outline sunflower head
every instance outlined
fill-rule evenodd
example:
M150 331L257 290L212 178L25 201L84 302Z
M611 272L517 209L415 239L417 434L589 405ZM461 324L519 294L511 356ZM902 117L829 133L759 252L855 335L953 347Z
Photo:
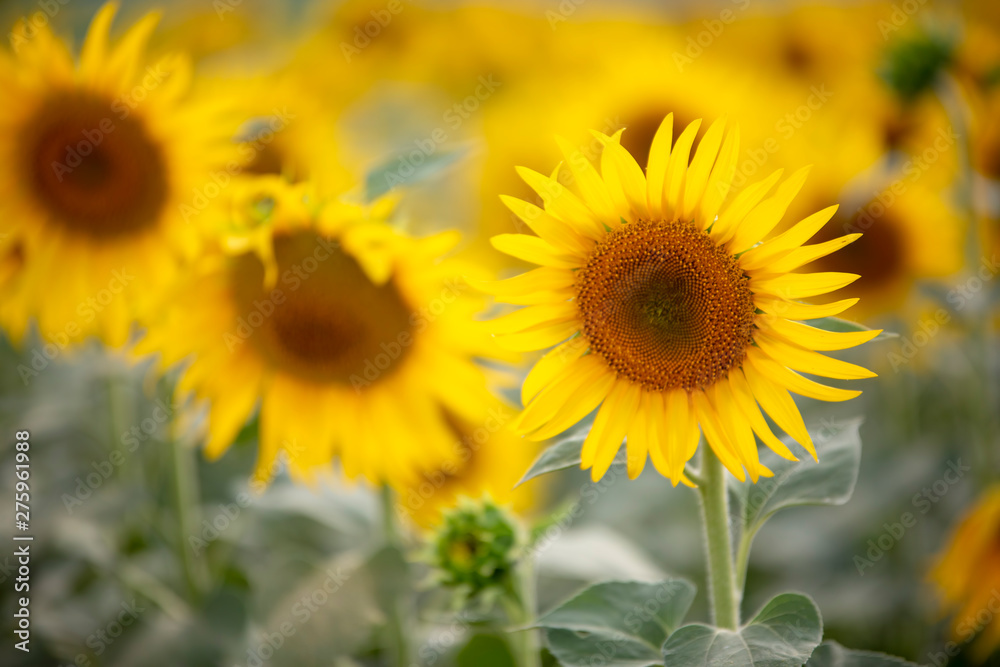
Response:
M434 470L459 468L463 451L454 424L473 430L489 425L496 402L475 359L493 355L493 342L472 315L483 307L483 299L468 285L483 278L476 267L446 255L458 240L454 232L416 239L390 224L392 201L365 203L319 195L309 183L290 184L278 177L263 177L232 186L226 224L212 232L215 242L147 325L149 333L138 349L142 353L160 353L164 367L193 357L177 389L210 401L207 455L221 456L259 404L260 442L257 477L268 478L276 460L283 455L293 476L307 481L332 472L336 460L347 475L407 489Z
M1000 621L996 613L1000 606L1000 486L994 485L984 493L958 524L951 538L944 547L929 575L930 579L940 593L943 611L952 615L952 634L955 641L962 644L977 638L972 648L973 658L977 663L984 663L989 656L1000 647Z
M23 269L11 278L3 319L17 339L31 317L36 317L43 336L73 330L82 335L96 334L113 344L124 343L132 320L172 278L181 258L193 255L200 240L199 226L193 216L212 203L203 190L213 173L228 177L224 166L234 154L230 138L235 127L212 100L189 95L191 72L187 58L176 54L148 60L145 47L158 21L158 14L147 14L115 42L110 36L116 5L106 4L94 17L78 58L46 27L35 27L22 20L12 32L13 55L0 54L0 80L9 94L0 114L4 132L0 144L0 231L19 244L24 254ZM54 289L49 278L55 273L74 289Z
M720 120L710 126L691 155L702 122L691 122L673 142L672 117L668 115L654 135L645 172L622 146L621 131L612 136L596 133L604 147L597 166L565 140L558 140L566 160L551 178L522 167L518 172L538 194L543 206L508 197L502 199L537 235L505 234L492 239L497 249L541 267L488 288L502 301L527 306L495 321L494 330L501 345L524 352L558 345L538 362L526 378L521 392L526 407L514 426L533 440L551 437L598 409L582 450L582 463L599 480L627 438L629 476L639 475L648 455L658 470L676 482L685 481L684 466L695 452L700 433L732 473L741 479L770 474L758 459L755 435L782 456L795 457L764 421L765 413L815 457L814 447L789 391L824 400L845 400L859 393L820 385L797 371L841 379L872 377L866 369L817 353L856 346L879 332L832 333L795 321L836 315L857 302L854 298L816 307L798 301L843 287L858 277L847 273L793 273L797 269L856 240L858 233L804 246L836 212L835 206L810 216L780 234L771 235L804 182L807 169L783 179L781 171L729 198L738 153L739 131Z

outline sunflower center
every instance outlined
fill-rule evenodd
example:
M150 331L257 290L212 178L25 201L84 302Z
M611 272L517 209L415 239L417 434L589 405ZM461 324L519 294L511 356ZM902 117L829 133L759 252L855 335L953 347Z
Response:
M747 278L733 257L714 244L710 237L687 222L638 221L610 233L578 275L578 302L585 334L593 347L618 374L655 392L681 388L691 390L708 387L741 363L752 338L755 309Z
M251 253L236 258L231 276L244 327L263 354L282 369L309 380L347 384L359 390L396 371L414 341L409 307L391 280L382 286L372 283L354 258L342 251L335 242L308 230L274 236L274 253L278 268L278 284L271 290L264 289L264 267L259 258Z
M155 225L166 202L168 191L167 169L160 149L148 134L142 122L124 108L118 109L113 102L95 95L80 93L67 93L49 99L34 116L20 138L20 152L25 162L23 169L34 197L40 206L48 210L53 220L73 232L99 238L114 237L137 232Z

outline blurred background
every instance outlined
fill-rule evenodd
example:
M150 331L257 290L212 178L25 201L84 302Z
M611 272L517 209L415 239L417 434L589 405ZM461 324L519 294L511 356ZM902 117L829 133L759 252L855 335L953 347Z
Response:
M816 428L864 416L862 474L851 502L838 508L802 508L780 515L764 529L753 553L744 609L753 610L780 590L812 594L822 611L828 640L935 665L950 638L948 622L928 573L961 517L998 476L997 235L1000 218L1000 4L990 0L795 3L749 0L704 3L579 0L505 2L184 0L165 3L124 0L117 25L129 25L154 7L164 10L151 50L191 54L198 88L233 97L247 118L281 114L290 119L256 157L251 172L305 176L348 190L415 149L428 158L420 182L401 190L399 207L414 234L458 228L463 255L502 275L523 270L489 248L488 236L521 229L497 195L534 196L513 171L520 164L548 174L557 162L556 132L585 148L593 143L589 130L617 132L642 165L658 122L671 111L679 124L729 115L743 130L737 189L783 167L815 165L787 220L839 203L829 237L860 230L866 235L823 267L864 276L845 292L862 299L845 317L899 334L843 355L878 372L857 400L832 406L802 399L806 423ZM14 431L30 430L32 447L32 651L15 651L9 633L0 647L2 665L381 665L392 589L417 590L414 661L419 665L513 665L507 638L479 618L458 616L435 588L422 584L419 565L407 582L384 549L380 493L361 482L298 486L279 468L267 489L255 488L256 418L251 419L227 453L215 463L202 457L205 410L174 398L174 377L95 341L50 355L45 334L33 329L19 346L0 339L0 497L14 496ZM555 521L559 530L537 550L541 610L592 581L677 575L704 581L695 496L648 469L634 484L614 473L596 486L575 470L533 481L519 510L529 522ZM43 11L55 31L78 47L100 3L87 0L3 0L0 25ZM0 549L0 608L9 620L15 607L13 546ZM4 526L13 526L13 503L3 502ZM972 664L964 645L950 665ZM692 615L706 618L703 590Z

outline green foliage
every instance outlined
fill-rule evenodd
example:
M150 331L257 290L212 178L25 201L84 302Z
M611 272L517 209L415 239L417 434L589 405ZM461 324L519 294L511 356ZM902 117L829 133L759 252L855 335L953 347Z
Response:
M540 617L535 625L545 629L550 650L565 667L592 665L597 658L602 658L601 664L625 667L643 667L660 663L660 648L668 636L680 625L694 598L695 587L685 580L676 578L654 583L628 582L607 582L591 586Z
M822 623L818 609L810 598L799 594L782 594L773 599L746 625L735 631L719 629L700 624L687 625L674 632L662 647L665 664L674 667L710 667L718 665L737 667L799 667L806 662L822 638Z

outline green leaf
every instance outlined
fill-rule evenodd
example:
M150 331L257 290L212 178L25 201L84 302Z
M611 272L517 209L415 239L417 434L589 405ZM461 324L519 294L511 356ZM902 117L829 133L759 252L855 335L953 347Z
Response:
M579 468L581 461L581 452L583 443L593 424L593 415L590 415L569 430L539 455L527 472L518 482L515 488L536 477L550 473L571 468ZM613 462L613 466L622 466L626 464L626 456L625 451L621 449Z
M826 641L817 648L807 663L807 667L917 667L915 664L889 655L874 652L850 650L832 641Z
M400 185L408 186L428 179L438 174L468 153L466 147L453 150L437 152L427 155L421 153L422 159L418 163L410 157L410 152L394 156L368 173L365 182L365 197L368 202L374 201Z
M769 450L761 450L760 461L774 472L774 477L760 479L757 484L739 482L731 477L729 488L732 514L738 528L751 538L769 517L783 508L804 505L842 505L852 497L860 466L861 446L859 429L863 419L857 418L845 422L828 424L819 431L811 433L820 460L817 462L800 450L800 461L789 461L778 456ZM785 439L786 444L797 448L789 439Z
M539 618L534 627L545 628L550 651L556 656L564 667L591 666L598 660L609 667L644 667L661 664L660 648L665 640L682 622L694 597L695 587L684 579L672 578L658 583L626 582L607 582L593 585Z
M818 609L809 597L798 594L782 594L771 600L750 623L735 631L716 628L701 624L684 625L669 637L663 647L664 662L671 667L713 667L721 664L730 667L802 667L822 639L822 624Z
M870 331L870 328L858 323L835 317L822 318L804 321L805 324L828 331L837 332L849 332ZM900 334L883 331L872 340L874 341L898 338Z

